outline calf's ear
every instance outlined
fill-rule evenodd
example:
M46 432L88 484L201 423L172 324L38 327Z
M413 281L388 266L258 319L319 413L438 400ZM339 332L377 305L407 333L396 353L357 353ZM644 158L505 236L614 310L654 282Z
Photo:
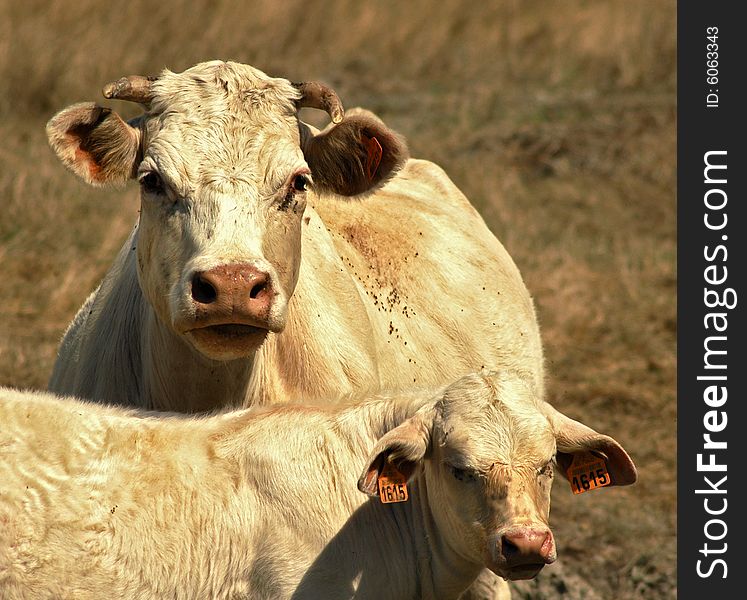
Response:
M567 470L573 460L575 454L590 451L603 458L610 476L611 485L631 485L637 480L637 470L631 458L620 444L614 438L599 433L587 426L566 416L547 403L543 403L543 412L547 417L551 424L555 433L557 449L556 459L561 473L567 478Z
M70 106L57 114L47 123L46 130L50 145L62 162L77 175L90 184L95 186L122 183L135 176L141 135L140 130L129 125L115 112L110 109L99 106L94 103L81 103Z
M365 467L358 481L358 490L370 496L378 496L378 478L387 462L393 464L397 469L409 481L426 456L430 443L430 435L432 420L430 412L419 412L412 417L388 432L378 440L369 456Z
M332 126L316 135L309 134L304 136L303 151L307 162L312 172L314 183L318 190L348 196L354 196L371 191L382 185L402 167L408 158L408 151L404 139L385 125L378 117L368 111L352 109L339 124Z

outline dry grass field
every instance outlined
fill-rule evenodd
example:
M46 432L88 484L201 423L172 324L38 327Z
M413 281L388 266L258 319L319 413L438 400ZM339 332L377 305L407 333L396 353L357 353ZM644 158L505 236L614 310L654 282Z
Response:
M517 598L673 599L676 594L675 232L676 8L675 0L601 0L461 2L371 2L306 0L247 2L176 0L99 3L92 0L0 0L0 265L0 385L45 387L60 336L77 308L101 278L137 217L137 191L133 185L118 191L89 189L64 170L47 146L43 126L54 112L76 101L102 100L101 85L128 73L155 74L165 67L178 71L209 58L233 59L293 80L320 79L334 86L347 106L368 106L408 138L413 155L440 163L473 202L516 261L536 302L546 347L549 399L560 409L616 437L629 450L641 471L637 485L572 496L567 486L556 483L552 520L561 559L532 582L513 586ZM133 108L116 102L117 109L131 116Z

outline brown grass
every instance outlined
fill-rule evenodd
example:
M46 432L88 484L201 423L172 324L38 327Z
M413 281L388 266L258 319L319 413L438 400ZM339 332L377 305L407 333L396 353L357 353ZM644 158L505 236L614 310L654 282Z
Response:
M370 107L409 139L413 155L439 162L476 205L515 258L536 300L546 345L550 398L559 408L613 435L630 450L640 469L640 482L633 488L608 490L572 497L565 486L555 486L553 519L561 560L532 583L513 586L519 596L545 599L567 585L566 597L675 598L675 67L675 2L569 0L563 3L509 0L501 3L357 2L351 0L236 3L225 1L120 2L0 1L0 257L3 267L0 326L0 384L44 388L54 359L56 345L69 319L103 274L136 218L137 198L132 186L120 192L90 190L66 173L46 145L42 128L53 112L75 101L99 100L102 84L129 73L152 74L166 67L176 71L212 57L237 60L290 79L322 79L336 87L346 105Z

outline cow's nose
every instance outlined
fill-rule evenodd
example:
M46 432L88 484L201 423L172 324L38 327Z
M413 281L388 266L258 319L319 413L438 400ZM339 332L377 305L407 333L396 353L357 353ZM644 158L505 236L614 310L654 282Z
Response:
M268 316L273 296L270 275L248 263L223 265L210 270L193 273L191 283L191 298L203 313L217 312L227 315L232 314L240 318L247 317L264 321Z
M534 564L549 564L555 561L556 557L555 547L552 533L548 530L529 528L518 528L505 533L500 538L500 549L508 567L513 567Z

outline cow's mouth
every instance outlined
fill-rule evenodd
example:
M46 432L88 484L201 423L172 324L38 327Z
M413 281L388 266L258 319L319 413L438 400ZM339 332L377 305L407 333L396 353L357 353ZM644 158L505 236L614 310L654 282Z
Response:
M196 348L208 357L219 360L227 360L251 356L263 343L270 331L266 328L245 324L226 323L194 328L186 332Z
M247 336L259 334L265 334L269 331L267 329L255 326L240 324L221 324L219 325L214 325L191 330L194 333L199 332L203 334L221 337L228 341L232 339L239 339Z
M545 565L544 561L543 563L533 563L520 565L506 569L505 577L510 580L525 580L534 578L542 569Z

